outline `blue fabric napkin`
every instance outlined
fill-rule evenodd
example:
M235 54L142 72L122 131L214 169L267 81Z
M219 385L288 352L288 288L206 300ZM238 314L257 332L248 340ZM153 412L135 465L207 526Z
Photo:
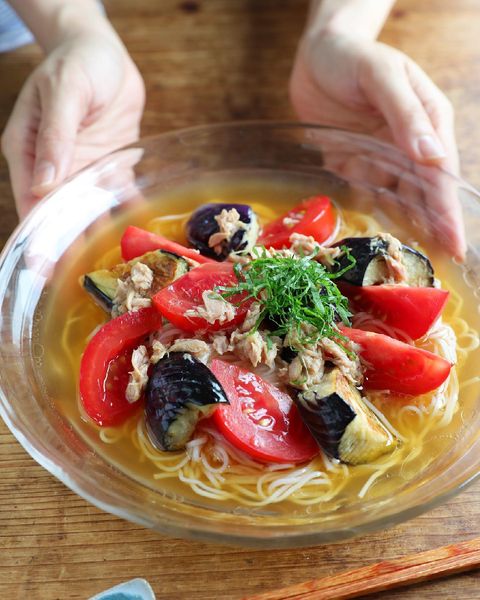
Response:
M33 36L29 29L25 26L23 22L5 0L0 0L0 52L10 51L35 41ZM99 7L104 14L105 12L103 6L99 0Z
M155 595L151 587L145 579L137 578L124 583L123 583L98 594L91 598L90 600L155 600Z
M0 0L0 52L3 52L14 49L34 41L33 35L30 32L19 18L15 12L4 0Z

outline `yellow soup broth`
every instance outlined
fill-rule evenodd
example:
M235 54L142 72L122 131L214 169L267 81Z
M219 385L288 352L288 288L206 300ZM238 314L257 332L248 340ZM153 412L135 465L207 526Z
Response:
M444 408L432 410L434 393L411 400L373 394L368 398L386 417L401 437L398 448L374 463L354 467L343 465L320 456L307 465L303 465L296 490L287 494L282 475L288 475L288 469L280 470L257 465L256 470L247 464L232 468L205 481L207 488L219 489L220 496L204 494L207 498L198 498L196 486L189 485L188 478L205 478L200 467L190 463L181 468L183 482L179 478L179 464L185 460L185 453L160 453L151 446L143 433L141 408L122 426L102 430L81 414L77 390L81 356L91 334L108 317L79 285L79 277L85 272L112 266L121 260L119 242L126 225L133 224L185 244L184 225L192 210L209 201L249 203L264 223L276 218L304 198L313 194L328 193L334 197L342 220L337 239L349 235L374 235L379 231L388 231L410 245L415 244L415 235L405 226L376 213L373 205L366 202L367 214L347 209L348 193L319 180L273 174L267 175L217 176L167 192L152 201L139 201L120 217L104 218L87 232L84 239L78 241L61 262L47 294L41 335L45 349L43 371L46 387L57 408L91 447L119 469L152 488L157 488L192 502L207 502L212 505L219 501L231 508L241 505L268 508L276 514L292 514L307 510L312 515L367 497L387 496L412 480L431 477L437 463L450 452L473 411L479 390L477 335L479 320L476 298L464 281L461 269L434 248L424 246L434 266L436 275L451 293L443 318L453 329L457 337L458 362L452 372L449 390L454 397L459 387L459 401ZM215 467L215 456L210 456L211 466ZM234 473L229 483L229 470ZM422 347L429 348L428 341Z

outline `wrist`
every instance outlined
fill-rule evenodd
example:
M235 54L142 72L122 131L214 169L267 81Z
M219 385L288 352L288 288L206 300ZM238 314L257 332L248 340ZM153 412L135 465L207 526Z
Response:
M359 39L363 39L371 41L376 39L386 20L395 0L312 0L308 21L304 33L304 40L313 39L325 36L345 35Z
M38 43L47 54L71 39L88 33L110 38L114 42L120 45L121 43L117 35L102 12L101 5L97 0L51 0L9 0L13 7L34 35Z
M104 39L106 38L110 41L121 46L121 42L116 33L101 11L101 8L96 0L88 0L81 3L76 2L60 2L52 24L49 37L43 40L39 40L46 53L49 53L59 46L75 39L81 39L90 36L98 36Z
M334 64L339 60L339 56L343 56L347 53L350 54L358 52L359 47L368 44L375 43L356 35L352 32L345 33L326 28L316 32L306 32L299 42L297 53L297 59L301 60L314 71L318 62Z

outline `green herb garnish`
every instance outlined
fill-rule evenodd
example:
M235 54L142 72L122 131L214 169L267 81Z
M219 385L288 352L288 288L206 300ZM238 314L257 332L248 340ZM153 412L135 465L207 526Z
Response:
M284 336L295 331L301 343L314 343L323 337L343 338L334 323L339 318L345 325L349 325L351 314L348 308L348 299L343 296L337 286L333 281L354 266L355 260L350 254L348 248L341 247L351 263L337 273L331 273L321 264L315 260L316 251L309 255L294 257L268 256L264 248L254 250L252 261L246 265L235 264L234 269L239 282L235 287L221 287L215 288L226 300L238 294L243 294L242 302L253 298L261 304L261 312L251 332L256 331L262 322L266 320L272 335Z

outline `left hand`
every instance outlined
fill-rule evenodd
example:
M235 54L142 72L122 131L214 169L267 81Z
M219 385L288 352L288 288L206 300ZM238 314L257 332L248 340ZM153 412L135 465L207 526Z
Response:
M339 33L327 32L313 38L305 38L300 44L290 81L290 94L293 107L301 120L362 132L388 142L393 142L418 164L417 171L425 171L420 165L436 164L453 173L458 174L458 155L454 129L454 114L450 102L419 66L404 54L384 44ZM452 253L459 258L464 257L465 247L461 210L457 199L446 193L426 200L429 208L442 214L446 224L440 226L448 239L447 244Z
M423 163L441 162L456 171L458 160L453 124L453 109L447 98L416 63L400 51L381 43L334 33L326 33L312 40L302 42L297 55L290 83L291 103L301 119L361 131L388 141L393 141L414 160Z

